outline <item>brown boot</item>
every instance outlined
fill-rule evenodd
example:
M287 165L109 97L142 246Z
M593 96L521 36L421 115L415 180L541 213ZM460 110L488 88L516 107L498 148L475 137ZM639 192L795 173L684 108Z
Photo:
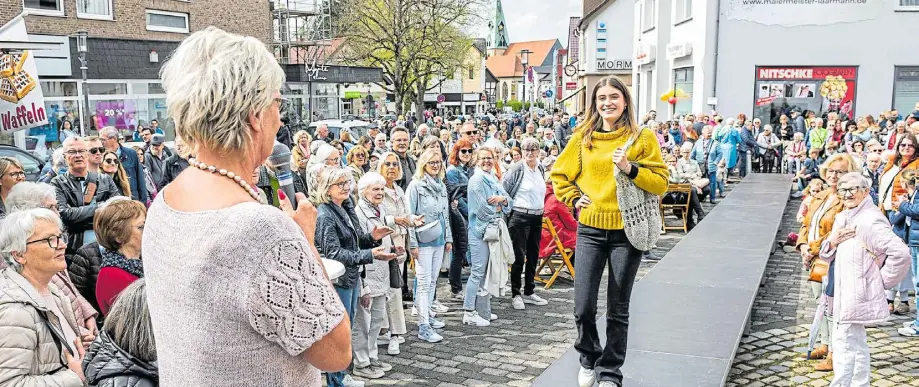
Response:
M814 369L820 372L826 372L833 371L832 352L829 352L826 357L825 360L817 364Z
M828 345L821 345L814 349L811 353L808 359L806 352L803 357L806 360L816 360L825 359L829 351Z

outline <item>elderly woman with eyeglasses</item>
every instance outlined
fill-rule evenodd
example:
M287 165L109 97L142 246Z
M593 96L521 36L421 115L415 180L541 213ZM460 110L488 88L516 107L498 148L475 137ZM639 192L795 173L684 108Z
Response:
M5 203L10 192L15 185L24 181L25 181L25 174L21 163L13 157L0 157L0 219L7 212Z
M317 246L324 257L342 263L345 267L346 273L336 281L335 289L352 322L360 299L362 286L361 273L365 265L372 264L375 260L388 261L395 258L396 254L390 251L390 246L381 245L381 240L392 233L392 229L386 226L363 230L350 198L353 182L350 169L335 167L326 167L318 176L316 189L311 192L311 200L318 205L318 214L316 226L316 240ZM351 377L341 372L327 373L327 382L329 386L349 385L353 383Z
M882 323L888 320L890 313L885 304L885 290L896 285L908 274L910 265L910 252L908 247L893 231L890 224L873 203L869 195L870 181L859 173L853 172L842 176L837 184L836 193L844 208L835 218L830 235L822 242L819 254L820 259L836 263L833 281L834 294L832 299L835 322L833 335L834 359L834 378L830 386L835 387L862 386L867 387L871 384L870 350L865 325Z
M408 187L406 195L408 200L409 211L414 221L422 220L424 225L414 229L419 248L418 256L415 262L415 270L417 285L414 301L417 310L419 330L418 339L433 343L440 342L444 338L433 330L443 328L445 324L431 315L435 295L436 283L444 255L452 250L452 233L449 221L449 208L446 187L442 181L445 175L441 153L437 150L429 149L424 151L418 159L416 173Z
M65 252L67 244L60 218L52 211L45 209L31 209L8 214L0 223L0 255L9 266L0 273L0 338L0 386L57 386L80 387L84 385L82 364L84 347L92 338L81 335L69 301L52 282L52 278L59 272L66 270Z
M185 147L181 155L194 155L187 167L156 197L149 210L143 236L144 275L156 346L161 385L224 385L321 386L320 370L332 372L346 368L351 360L351 323L327 276L314 244L316 211L301 193L292 199L280 194L281 209L260 204L252 172L269 157L290 102L280 97L285 73L263 42L210 27L187 36L160 69L166 104ZM296 211L288 200L298 201Z

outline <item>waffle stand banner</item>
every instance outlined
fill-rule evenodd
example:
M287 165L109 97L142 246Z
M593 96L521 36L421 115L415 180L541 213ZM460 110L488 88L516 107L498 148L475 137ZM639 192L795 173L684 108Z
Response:
M43 94L37 76L38 71L33 57L29 50L24 51L0 52L0 132L14 132L46 125L49 121L45 109ZM18 16L0 28L0 41L14 41L23 42L28 41L27 30L22 16Z

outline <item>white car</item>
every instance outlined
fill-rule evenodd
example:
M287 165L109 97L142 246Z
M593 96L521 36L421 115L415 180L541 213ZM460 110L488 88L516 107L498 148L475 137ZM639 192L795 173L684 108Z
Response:
M344 121L346 120L323 120L310 123L307 129L308 133L312 136L315 137L316 128L320 125L325 124L335 139L341 138L340 132L346 128L351 134L354 141L356 141L360 137L367 134L370 126L370 123L364 121L354 120Z

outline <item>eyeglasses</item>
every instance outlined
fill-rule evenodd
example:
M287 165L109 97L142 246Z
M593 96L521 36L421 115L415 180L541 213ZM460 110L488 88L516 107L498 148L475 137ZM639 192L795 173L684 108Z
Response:
M69 150L63 153L70 156L79 155L83 155L87 154L87 150L83 149L79 150Z
M362 159L366 158L366 155L362 153L358 153L353 157Z
M350 189L352 183L351 180L347 180L345 181L344 181L333 184L335 186L342 190L346 190Z
M427 163L428 166L437 167L441 166L442 162L438 160L434 160L436 161L431 161Z
M104 147L97 147L95 148L90 148L88 151L89 153L94 155L106 152Z
M837 191L837 195L840 197L845 198L853 195L859 191L863 189L864 188L858 187L853 187L851 188L838 188Z
M42 242L46 242L50 248L55 249L62 245L60 244L66 245L67 241L67 234L61 234L59 235L53 235L47 238L31 241L27 241L26 245Z
M480 156L479 161L493 161L494 159L493 157L487 156L485 157L481 157Z
M275 98L274 100L278 103L279 107L279 113L282 115L286 115L290 107L291 103L288 99L284 98Z
M41 206L41 207L55 212L59 212L59 206L56 204L51 204L53 205Z
M386 167L399 167L401 163L397 162L385 162L382 164Z
M522 152L525 153L534 153L538 152L538 149L534 149L536 148L532 149L523 149Z
M473 153L473 150L470 148L463 148L465 149L461 149L458 151L462 154L469 154Z
M908 143L902 143L898 145L900 146L898 147L902 148L907 147L915 149L915 145Z
M20 171L18 172L13 172L7 173L7 177L8 176L14 179L25 178L26 174L24 172Z
M118 164L118 160L113 158L108 158L104 160L104 163L115 165Z
M843 170L827 169L826 172L827 175L831 174L836 175L842 175L848 173L848 171Z

